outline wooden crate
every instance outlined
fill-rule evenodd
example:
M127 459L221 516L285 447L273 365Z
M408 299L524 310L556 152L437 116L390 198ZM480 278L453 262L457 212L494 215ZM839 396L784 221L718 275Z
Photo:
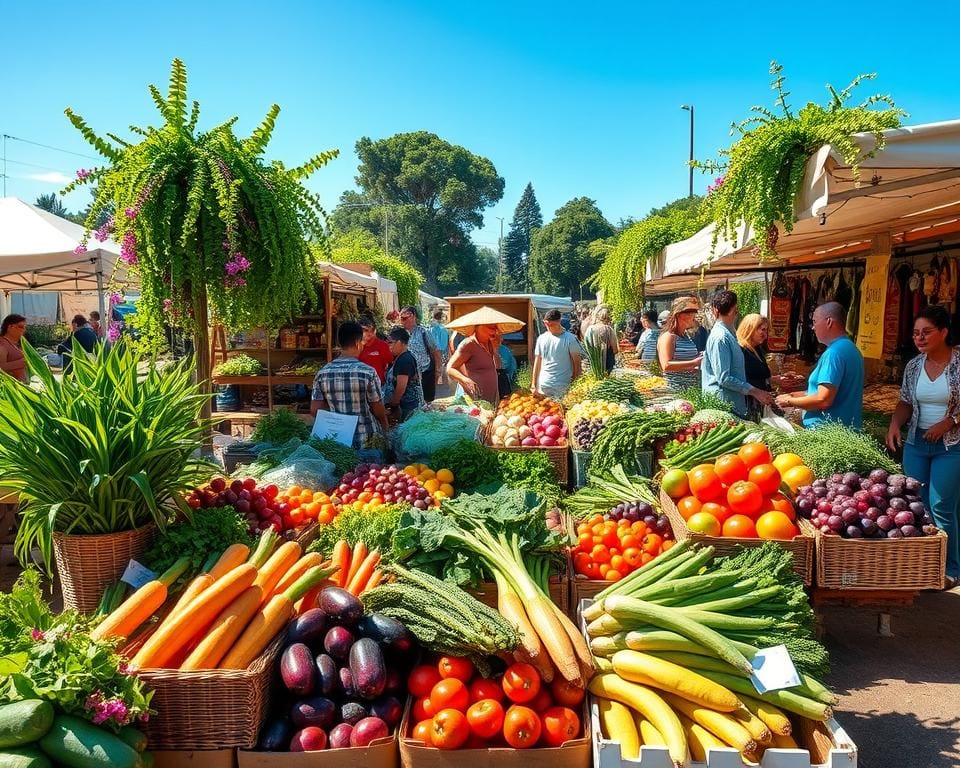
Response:
M662 489L660 495L660 502L663 512L669 519L675 538L678 542L689 539L701 545L710 545L714 547L716 556L723 556L735 554L738 547L758 547L765 543L765 539L711 536L694 532L689 529L674 502ZM793 570L803 581L805 586L813 585L814 570L815 530L807 520L797 518L801 533L792 540L775 540L777 544L793 554Z
M931 589L938 590L943 588L946 562L947 535L939 530L937 535L912 538L888 539L848 539L818 531L815 536L816 556L816 585L823 589L862 590L896 590L917 591Z

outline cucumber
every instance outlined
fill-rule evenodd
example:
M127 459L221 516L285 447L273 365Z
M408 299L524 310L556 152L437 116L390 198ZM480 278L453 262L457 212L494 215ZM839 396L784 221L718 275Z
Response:
M84 720L68 715L58 715L49 731L40 741L40 748L56 762L68 768L140 768L141 762L139 753L115 735Z
M121 740L138 752L143 752L146 750L148 741L146 735L141 731L132 725L128 725L122 727L117 734Z
M28 744L37 741L48 732L54 720L54 709L50 703L39 699L32 699L13 702L0 706L0 749Z
M21 747L0 750L0 768L52 768L52 763L39 749L32 747Z

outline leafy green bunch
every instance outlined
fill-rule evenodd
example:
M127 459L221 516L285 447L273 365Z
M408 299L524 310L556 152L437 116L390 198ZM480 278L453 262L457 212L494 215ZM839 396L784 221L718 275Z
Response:
M229 546L235 543L251 546L254 538L249 534L247 520L231 506L196 510L191 519L182 521L170 526L154 543L143 557L144 564L157 573L163 573L182 557L190 557L190 563L180 582L186 582L201 571L207 560L222 553Z
M31 374L41 380L39 389L29 388L8 376L0 377L0 473L6 486L18 492L21 504L15 551L22 563L29 563L31 547L38 547L49 570L51 560L53 531L74 534L106 534L134 529L153 522L162 529L177 508L189 517L191 511L180 494L210 476L211 465L194 458L212 424L200 416L206 397L192 380L192 367L188 361L166 366L147 365L141 374L139 358L125 345L100 346L96 356L88 355L75 344L72 373L58 380L29 343L22 346Z
M823 145L832 145L851 168L854 178L859 178L860 164L883 149L885 142L883 131L898 127L905 112L897 107L890 96L874 95L854 106L847 106L851 93L862 81L873 79L875 74L860 75L839 93L828 84L831 100L826 106L810 102L795 114L788 105L781 66L774 61L770 67L779 115L761 106L752 107L753 116L731 127L739 137L728 150L720 151L725 160L698 162L693 165L709 173L724 173L708 195L708 206L716 226L714 245L720 236L731 237L743 221L753 228L760 261L774 257L778 222L790 233L795 220L794 204L802 183L808 158ZM858 133L872 133L875 141L874 149L864 153L852 136ZM877 104L887 108L874 109Z
M304 187L301 181L337 156L337 151L322 152L296 168L288 169L279 161L267 162L262 155L271 137L280 107L273 105L260 125L244 140L233 133L236 116L207 131L198 132L199 105L195 100L188 112L186 68L180 59L173 60L167 98L153 85L149 89L163 121L159 127L129 127L139 140L134 143L109 133L103 138L94 132L81 117L68 108L65 114L90 144L109 162L103 167L78 172L78 179L66 188L65 193L84 183L96 184L95 199L85 222L89 232L103 211L113 209L114 217L95 234L101 241L111 236L122 245L120 258L139 279L141 295L138 305L142 331L148 338L160 341L166 324L193 330L208 312L231 327L277 326L310 297L312 262L307 240L324 241L324 212L317 196Z
M281 445L294 438L304 441L310 437L311 431L310 426L289 409L281 408L275 410L260 417L250 437L251 441L255 443L269 443L273 445Z

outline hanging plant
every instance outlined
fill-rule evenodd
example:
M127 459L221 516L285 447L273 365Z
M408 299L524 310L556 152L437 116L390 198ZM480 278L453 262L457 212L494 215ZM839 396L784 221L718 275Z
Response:
M738 315L742 318L748 314L758 314L760 313L763 290L762 284L757 282L743 282L739 283L731 283L730 288L737 296Z
M883 131L898 127L906 113L897 107L890 96L874 95L855 106L847 106L851 93L862 81L873 79L875 74L860 75L839 93L829 84L830 101L825 107L811 102L794 114L788 103L782 67L774 61L770 67L779 115L759 105L751 108L753 116L732 126L732 132L740 135L729 149L721 151L722 160L693 163L695 167L712 174L723 173L708 190L707 202L715 225L714 246L720 236L732 238L742 221L753 228L758 257L761 262L774 257L779 234L778 225L791 232L795 221L794 204L803 180L807 161L822 145L831 144L851 168L854 178L859 178L860 164L884 148L885 142ZM872 133L875 140L875 148L864 154L852 136L858 133Z
M104 167L80 171L65 192L87 183L96 183L95 199L86 221L88 238L100 213L112 208L117 214L92 234L101 241L112 235L121 245L120 259L139 281L141 295L137 310L139 329L148 339L159 342L168 324L194 333L199 378L208 378L207 314L232 328L273 327L284 324L312 295L310 240L323 241L325 215L317 196L305 188L301 181L338 155L336 150L322 153L291 170L278 161L269 162L262 156L272 134L279 107L273 104L263 121L247 139L238 138L233 131L236 116L207 131L198 132L199 105L195 100L188 111L186 70L182 60L173 59L167 98L153 85L149 89L162 118L160 127L130 127L139 141L131 143L109 133L102 139L72 109L65 110L69 120L108 162Z

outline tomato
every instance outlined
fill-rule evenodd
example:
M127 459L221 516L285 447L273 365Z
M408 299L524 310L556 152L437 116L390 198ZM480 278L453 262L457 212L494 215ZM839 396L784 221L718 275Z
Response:
M708 502L702 505L702 511L711 514L722 525L725 520L733 514L732 510L724 504L717 502Z
M679 499L687 495L690 491L687 473L679 469L673 469L666 472L661 479L660 484L664 492L672 499Z
M624 550L623 557L624 561L629 568L634 569L640 566L641 562L641 550L635 547L631 547L631 548Z
M413 718L417 721L428 720L432 718L435 711L428 697L415 699L412 711Z
M485 699L492 699L502 703L504 696L503 691L499 683L495 681L482 678L476 678L469 686L469 694L470 702L473 703Z
M557 704L567 707L579 707L585 696L585 690L576 686L557 675L550 687L552 695Z
M757 535L754 522L750 517L742 514L735 514L728 519L723 525L722 530L722 535L726 537L749 538L757 538Z
M756 484L750 481L738 481L731 486L727 493L727 503L733 512L746 515L753 515L759 512L763 504L763 492Z
M631 532L623 535L620 540L620 546L624 551L630 548L639 547L641 538L632 532L632 527Z
M614 582L619 581L624 574L620 571L610 567L608 567L606 571L602 574L605 581Z
M453 678L460 680L465 683L469 682L475 671L472 662L468 659L462 657L448 656L442 656L438 664L438 669L440 677L444 679Z
M616 528L613 528L604 533L602 541L604 545L609 548L613 548L617 547L619 543L619 539Z
M412 739L422 742L428 746L432 746L432 740L431 736L432 732L432 718L429 718L416 723L412 732Z
M749 474L750 481L756 484L764 496L773 494L778 492L781 484L781 477L779 472L773 464L768 463L757 465L751 468Z
M696 467L688 473L690 490L695 497L702 502L714 500L721 496L722 492L722 482L711 465Z
M591 549L591 559L596 563L607 563L610 559L610 555L608 547L602 544L598 544Z
M539 714L553 706L554 704L548 688L544 686L542 686L536 697L526 705L531 709L532 709Z
M747 480L748 474L748 468L742 459L736 454L728 454L718 458L715 463L715 470L718 477L720 477L721 481L729 485L739 481Z
M540 690L541 682L539 675L532 665L520 662L510 665L504 673L502 680L503 691L509 700L516 703L524 703L532 701Z
M504 710L499 701L492 699L482 699L469 707L466 714L467 720L471 731L474 735L484 739L492 738L499 733L503 725L504 717Z
M543 742L550 747L558 747L562 744L579 736L580 732L580 723L579 718L573 710L565 707L553 707L542 713Z
M642 551L655 555L660 553L663 540L661 536L655 533L649 533L642 539Z
M611 570L615 570L619 572L623 572L624 566L624 558L619 554L611 556L609 565Z
M753 442L744 444L738 451L738 456L749 469L760 464L771 463L771 455L769 449L764 443Z
M694 532L712 536L719 536L721 532L721 526L718 520L712 515L707 512L700 512L693 515L687 522L689 529Z
M447 708L440 711L432 718L431 743L439 749L457 749L464 745L471 733L470 726L464 713L452 708Z
M531 708L515 705L507 710L504 721L503 733L508 745L516 749L532 748L539 740L542 730L542 725L539 717Z
M434 685L441 680L440 674L435 666L429 665L417 665L411 672L408 677L407 686L409 693L415 697L419 698L428 697Z
M594 580L598 580L602 577L599 568L600 568L598 564L591 562L584 569L583 574L589 579Z
M786 540L793 539L799 531L792 519L782 512L773 510L760 515L755 524L757 536L762 539L775 539Z
M469 704L469 693L464 682L455 678L443 679L435 685L431 691L429 699L435 714L445 709L453 709L465 711Z
M677 508L682 517L686 520L693 514L701 510L702 504L695 496L690 495L682 498L677 502Z

